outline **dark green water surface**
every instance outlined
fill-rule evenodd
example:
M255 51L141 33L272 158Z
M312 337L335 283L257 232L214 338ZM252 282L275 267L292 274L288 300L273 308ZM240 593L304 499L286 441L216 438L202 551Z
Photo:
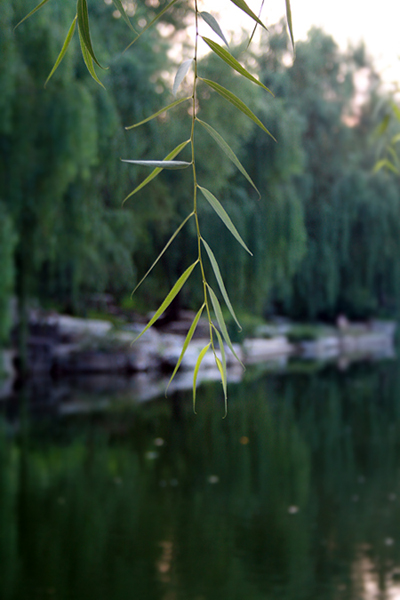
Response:
M190 393L141 405L111 398L108 410L96 410L96 399L92 400L93 411L59 416L31 416L20 406L18 416L3 418L0 439L0 600L66 599L71 600L303 600L399 600L400 589L400 366L395 362L354 366L343 372L329 367L314 373L297 373L262 376L250 371L244 384L230 386L229 413L224 421L220 385L210 385L199 390L196 416L192 411Z

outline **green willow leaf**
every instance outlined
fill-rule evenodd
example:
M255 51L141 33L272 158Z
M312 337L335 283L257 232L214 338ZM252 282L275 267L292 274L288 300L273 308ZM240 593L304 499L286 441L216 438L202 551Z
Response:
M146 31L156 22L160 19L162 15L172 7L177 1L178 0L171 0L164 8L153 18L151 22L146 25L136 37L126 48L124 52L130 48L141 36Z
M203 11L198 14L202 17L202 18L209 26L223 41L226 45L228 47L230 46L229 45L216 19L210 13Z
M192 163L184 161L175 161L163 160L159 161L155 160L135 160L121 159L122 163L123 162L134 164L141 166L151 167L155 167L163 169L167 169L174 170L183 169L189 167Z
M77 7L78 25L79 31L82 37L83 42L88 52L92 59L100 68L105 69L99 62L96 57L93 49L90 34L88 13L87 0L77 0Z
M214 329L218 340L222 361L222 365L221 362L215 354L216 363L221 375L222 384L224 392L225 408L225 412L224 419L227 414L227 374L226 357L224 345L220 334L217 328L215 326Z
M391 102L391 107L397 120L400 121L400 110L398 106L393 102L392 104Z
M18 27L26 20L31 16L37 11L43 7L49 0L44 0L41 2L20 21L18 23L15 27L14 30Z
M373 173L376 173L385 167L397 175L399 172L395 165L391 163L388 159L380 159L375 165L373 169Z
M245 243L242 239L236 228L233 224L229 216L225 210L222 205L214 195L208 190L199 186L198 187L204 196L221 219L232 234L247 252L252 256L253 255Z
M293 31L292 16L291 9L290 0L285 0L286 6L286 11L287 21L291 39L292 45L294 50L294 40Z
M205 248L209 258L216 278L221 292L229 311L240 330L243 329L242 328L237 318L231 303L224 283L221 274L219 267L214 254L210 247L205 240L201 238L203 244Z
M193 410L196 415L195 407L196 399L196 385L198 373L201 363L206 353L210 347L211 346L211 342L204 347L200 353L195 366L193 377Z
M200 259L197 259L180 277L176 282L154 315L147 324L143 330L135 339L133 343L137 341L158 319L161 315L168 307L179 292L187 280L198 263Z
M137 33L134 29L132 25L121 1L122 0L113 0L113 2L115 6L120 13L124 20L127 24L130 29L135 33Z
M193 336L200 318L205 306L205 302L196 315L187 334L185 341L183 345L182 350L176 365L170 379L166 389L166 395L169 386L176 374L179 368L185 353Z
M76 25L77 17L76 15L71 25L63 45L60 53L50 73L45 82L44 87L46 87L49 81L61 62L64 57L73 36L75 31Z
M256 31L257 27L257 22L254 27L248 42L247 48L250 46ZM264 0L262 0L258 16L260 18L264 4Z
M176 95L178 90L189 69L193 62L193 59L188 59L183 62L179 67L176 74L173 85L172 93L175 97Z
M210 80L202 78L198 78L200 79L213 89L247 116L255 123L264 131L275 141L277 141L272 134L268 130L264 125L252 111L248 108L246 104L235 95L231 92L219 84Z
M226 64L232 68L252 82L258 85L274 96L274 94L261 82L247 71L228 51L217 43L210 39L205 37L201 37L205 42L215 54L221 58Z
M233 354L240 364L244 367L243 363L241 361L237 355L234 349L228 333L227 329L220 305L217 297L211 287L207 283L207 288L210 296L217 322L223 337L228 346Z
M243 11L249 16L257 23L263 27L264 29L268 31L268 29L267 28L257 16L248 6L244 0L232 0L230 1Z
M158 111L145 119L131 126L125 127L126 130L129 130L138 127L143 124L157 117L172 108L192 98L191 97L191 96L177 100L163 108Z
M187 216L167 242L163 249L151 266L146 273L139 282L134 289L131 295L132 298L136 291L147 277L171 244L180 231L191 217L196 213L193 212Z
M379 125L374 132L376 137L382 136L386 131L388 128L390 121L390 117L387 113Z
M224 400L226 404L227 398L227 385L226 372L224 372L223 366L221 362L221 361L215 353L215 360L216 364L221 376L221 380L224 393ZM226 405L225 407L225 415L226 413Z
M213 127L197 118L196 119L207 131L220 147L227 156L233 163L242 174L249 182L255 190L260 198L262 198L257 188L245 169L233 151L227 143L217 131Z
M392 155L393 161L396 166L396 167L398 171L399 165L399 158L396 152L393 148L389 146L387 149L390 154Z
M89 72L92 77L99 85L105 89L104 85L102 83L99 79L95 71L93 61L91 56L88 51L81 34L81 31L78 25L78 30L81 48L82 56L86 66Z
M159 168L154 169L150 175L144 180L124 199L123 204L131 197L135 194L142 189L160 173L164 169L157 167ZM190 139L180 144L172 151L166 156L164 160L167 161L172 159L180 153L182 149L190 143Z

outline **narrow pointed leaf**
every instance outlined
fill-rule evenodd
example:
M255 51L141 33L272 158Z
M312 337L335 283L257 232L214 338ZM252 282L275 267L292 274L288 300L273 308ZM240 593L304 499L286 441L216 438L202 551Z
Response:
M186 218L180 225L171 237L161 252L146 273L139 282L134 289L131 295L132 298L136 291L147 277L158 262L162 256L168 248L180 231L191 217L194 215L194 211L190 214Z
M44 87L45 87L58 67L64 57L73 36L75 31L77 17L76 15L71 25L63 45L60 53L50 73L45 82Z
M189 167L192 163L184 161L175 161L163 160L159 161L155 160L134 160L120 159L124 162L134 164L141 166L151 167L155 167L163 169L177 170Z
M400 121L400 110L398 106L393 102L392 104L391 102L391 107L397 120Z
M89 21L88 13L87 0L77 0L77 7L78 25L79 31L82 37L83 42L88 52L92 59L100 68L104 69L95 56L90 36Z
M224 345L220 334L217 328L213 327L217 337L220 349L221 354L222 362L215 356L217 365L220 371L221 375L222 384L224 392L225 406L225 417L227 413L227 376L226 357Z
M373 173L377 173L380 169L386 168L393 172L393 173L398 174L399 172L397 168L387 159L380 159L375 165L373 169Z
M228 309L239 328L240 331L242 328L237 318L228 296L221 274L218 264L215 258L215 256L207 242L202 238L202 242L205 248L209 258L216 278L221 292L226 304Z
M205 37L201 37L205 42L216 55L218 56L227 64L232 68L252 82L258 85L274 96L274 94L262 83L256 78L247 71L228 51L217 43L210 39Z
M247 46L248 47L250 46L256 31L257 27L257 22L254 27ZM261 5L258 16L260 19L261 14L264 4L264 0L262 0Z
M226 403L227 397L227 389L226 372L224 372L223 366L220 359L215 354L215 360L216 364L221 376L221 381L224 393L224 399ZM226 411L226 406L225 409Z
M176 95L178 90L189 69L193 62L193 59L190 59L186 60L180 65L178 69L174 80L172 92L175 97Z
M213 328L215 332L217 337L220 350L221 354L222 362L226 374L226 356L225 349L221 335L217 328L214 325Z
M205 306L204 303L196 315L192 323L187 335L180 355L176 365L170 379L167 387L166 392L167 393L168 388L176 374L179 368L185 353L193 336L200 318Z
M176 296L179 292L189 277L199 261L197 259L180 277L176 282L154 315L147 324L143 330L135 339L133 343L137 341L158 319L161 315L171 303Z
M154 169L150 175L144 180L124 199L123 203L127 202L126 201L140 190L142 189L160 173L164 169L158 167L158 168ZM190 143L190 139L180 144L171 152L166 156L164 160L168 161L176 157L179 153L186 145Z
M399 160L397 154L395 150L389 146L387 149L390 154L392 155L393 159L394 162L398 169L399 164Z
M233 151L227 143L217 131L213 127L197 118L196 120L203 126L220 147L227 156L233 163L242 174L249 182L255 190L260 198L261 196L257 188L245 169Z
M88 51L81 35L81 31L78 26L79 37L81 48L82 56L84 60L86 66L89 72L92 77L99 85L105 89L103 84L99 79L95 71L92 58Z
M217 321L219 328L225 341L230 349L232 353L241 365L243 365L236 353L234 349L227 330L225 322L219 302L217 297L211 287L207 285L214 311Z
M247 106L247 105L234 94L219 84L207 79L199 78L237 108L247 116L271 137L275 142L276 140L272 134L268 130L260 120L256 116Z
M178 0L171 0L167 6L166 6L153 18L151 22L146 25L136 37L126 48L124 52L130 48L141 36L146 31L158 20L160 19L162 15L172 7L177 1Z
M286 10L287 22L289 30L291 40L293 48L294 50L294 38L293 31L292 16L291 9L290 0L285 0L286 6Z
M247 48L249 48L251 44L254 37L255 33L257 29L258 24L257 23L255 24L249 39L247 46Z
M266 31L268 29L267 28L257 16L248 6L244 0L232 0L230 1L243 11L249 16L257 23L262 26Z
M400 140L400 133L396 134L396 135L392 137L391 142L393 145L399 142Z
M120 13L124 20L127 24L130 29L135 33L137 33L134 29L132 25L121 1L122 0L113 0L113 2L117 9Z
M217 21L210 13L203 11L199 13L200 15L203 19L209 26L223 41L226 45L228 47L230 46L229 45Z
M44 0L41 2L31 11L15 26L14 30L18 27L26 20L31 16L37 11L43 7L49 0Z
M196 394L196 385L198 373L201 363L206 353L210 347L211 346L211 342L204 347L200 353L195 366L193 378L193 411L196 412L195 410Z
M245 243L242 239L236 228L233 224L229 216L221 204L215 196L208 190L199 186L198 186L202 193L229 230L232 234L247 252L252 256L253 256L251 252Z
M387 114L376 129L374 133L375 133L376 137L382 136L386 131L389 125L390 121L390 116Z
M143 120L131 126L125 127L126 131L137 127L157 117L172 108L192 98L191 97L191 96L177 100L165 107Z

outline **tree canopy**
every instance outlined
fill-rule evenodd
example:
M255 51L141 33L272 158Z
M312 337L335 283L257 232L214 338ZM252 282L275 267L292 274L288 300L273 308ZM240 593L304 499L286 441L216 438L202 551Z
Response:
M215 216L215 205L199 191L198 215L202 235L219 265L231 301L238 312L265 316L279 312L297 319L333 319L341 312L355 318L399 314L399 182L393 175L372 172L376 157L373 134L382 118L382 96L378 75L364 47L340 50L332 38L317 28L311 30L306 41L297 44L295 57L283 22L261 35L260 42L245 54L245 44L230 48L230 55L248 72L256 72L262 85L255 85L226 64L218 48L197 61L200 75L196 95L196 175L202 189L211 190L229 215L253 257L243 251L227 225ZM91 32L99 62L111 67L100 76L107 92L94 82L73 43L44 90L45 82L59 53L75 11L71 5L55 1L13 30L31 8L29 1L5 2L0 29L0 53L2 57L0 111L0 335L5 342L9 333L9 297L17 293L22 307L31 297L46 305L82 314L91 294L108 291L123 303L191 210L191 171L165 171L121 206L123 199L131 194L149 173L145 166L122 163L119 158L160 159L189 136L191 103L180 102L167 112L160 110L173 102L171 60L168 53L186 19L185 5L173 4L157 26L148 29L126 53L133 35L123 18L115 18L115 5L89 1ZM132 307L138 310L158 308L181 275L194 263L199 239L194 221L188 221L133 298ZM180 306L197 310L203 301L203 291L196 278L188 281L179 297ZM268 128L269 136L231 102L221 104L220 85L239 98L245 98L249 109ZM167 5L148 2L137 8L130 21L138 31ZM220 297L213 260L203 267L207 280ZM355 83L360 72L370 85L360 106ZM238 171L216 134L227 143L249 178ZM191 84L183 78L176 101L191 96ZM158 115L132 131L124 129L160 111ZM190 163L189 145L177 159ZM262 86L274 92L273 98Z

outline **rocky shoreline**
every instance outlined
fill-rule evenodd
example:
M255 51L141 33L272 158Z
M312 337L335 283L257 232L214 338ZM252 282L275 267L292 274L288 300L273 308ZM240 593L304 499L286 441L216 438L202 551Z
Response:
M73 375L88 374L108 374L131 375L137 373L157 373L165 378L173 370L180 355L187 330L190 326L192 315L188 314L181 320L171 324L164 330L152 328L133 344L134 340L144 327L142 323L128 323L122 328L115 328L110 320L84 319L56 314L31 319L28 349L28 362L31 375L50 376L57 379ZM342 357L348 360L394 356L394 338L396 327L394 322L375 321L367 324L355 324L345 323L338 327L321 327L314 332L308 325L308 332L304 333L291 323L283 322L259 327L255 337L248 337L240 344L234 344L235 351L245 366L295 356L306 359L327 360ZM191 387L192 373L201 349L209 342L206 337L207 323L200 322L197 331L186 352L181 364L179 377L171 389ZM3 383L0 387L0 397L4 397L13 386L17 377L16 366L18 359L16 350L5 350L3 354ZM220 379L213 355L210 350L203 359L198 380ZM226 349L229 380L239 380L242 376L242 369L230 351Z

